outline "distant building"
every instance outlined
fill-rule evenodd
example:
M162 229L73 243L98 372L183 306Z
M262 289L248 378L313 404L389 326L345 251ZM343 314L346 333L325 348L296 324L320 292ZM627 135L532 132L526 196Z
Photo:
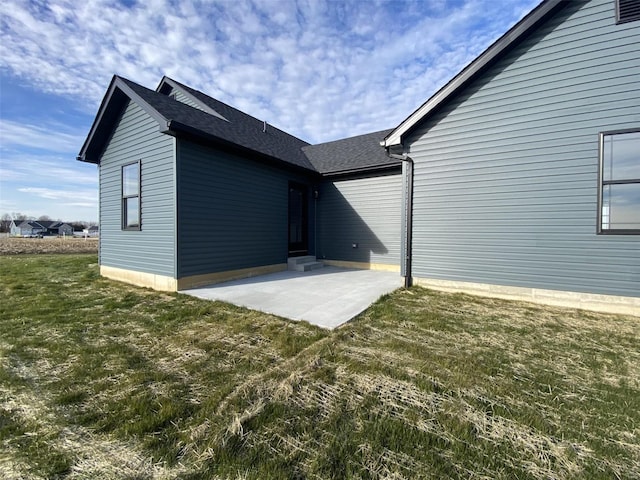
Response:
M11 221L10 232L12 236L51 236L64 235L68 236L73 235L73 227L69 224L58 221L37 221L33 220L15 221Z

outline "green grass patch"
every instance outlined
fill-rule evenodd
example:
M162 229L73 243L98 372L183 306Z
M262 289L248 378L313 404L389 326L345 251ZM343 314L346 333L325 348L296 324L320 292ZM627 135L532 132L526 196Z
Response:
M640 319L435 292L419 288L388 294L352 322L332 332L222 303L141 289L100 278L95 255L0 256L0 328L0 478L180 478L185 479L346 478L484 478L523 479L640 478Z

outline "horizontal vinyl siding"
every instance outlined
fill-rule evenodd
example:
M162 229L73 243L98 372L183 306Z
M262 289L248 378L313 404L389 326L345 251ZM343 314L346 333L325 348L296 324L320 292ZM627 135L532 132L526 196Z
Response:
M100 265L175 277L174 253L175 210L174 205L174 155L173 138L159 132L157 123L136 104L129 102L100 161ZM141 160L141 231L122 231L121 166Z
M400 265L402 194L402 177L399 172L393 175L368 177L336 181L326 181L321 186L318 202L318 257L333 260ZM358 248L353 248L353 244L357 244Z
M173 90L172 94L176 100L195 108L204 111L204 110L200 104L194 101L189 97L179 90Z
M179 144L179 277L212 273L286 263L288 255L288 198L289 180L312 185L302 176L221 151L180 140ZM313 220L311 201L310 206L310 225ZM309 249L313 249L312 240Z
M413 274L417 277L640 297L640 236L596 235L599 132L640 126L640 61L638 57L640 22L615 25L614 1L608 0L572 3L490 69L415 131L407 141L415 165Z

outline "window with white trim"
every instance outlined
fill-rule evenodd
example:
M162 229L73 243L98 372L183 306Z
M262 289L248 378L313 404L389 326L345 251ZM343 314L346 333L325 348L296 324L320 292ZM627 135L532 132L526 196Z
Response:
M141 194L140 185L140 161L122 166L122 226L123 230L140 230L141 226L140 215L140 198Z
M640 129L614 132L605 132L600 134L599 202L598 227L598 233L627 234L640 234Z

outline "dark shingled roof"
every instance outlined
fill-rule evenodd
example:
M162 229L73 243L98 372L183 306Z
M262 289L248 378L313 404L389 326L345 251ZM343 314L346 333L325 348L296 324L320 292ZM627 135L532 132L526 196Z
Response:
M302 151L315 170L322 174L331 174L375 168L384 168L397 165L400 163L388 157L380 144L393 129L386 130L321 144L303 146ZM258 122L258 127L262 128L263 123L256 119L207 95L175 80L168 79L173 83L231 122L241 124ZM268 129L276 127L267 126Z
M379 143L393 130L385 130L330 142L303 147L303 151L316 170L324 175L356 172L360 171L386 168L400 165L400 161L389 158Z
M229 144L237 145L302 168L314 170L313 166L302 152L301 148L310 144L268 124L264 131L264 123L257 119L223 103L208 97L208 104L229 121L224 120L178 101L172 98L141 86L128 80L120 78L124 82L150 106L168 120L169 130L193 134L201 134L212 139L217 139ZM206 96L194 90L190 90L192 94L197 93L201 96Z
M379 143L392 131L387 130L316 145L312 145L268 124L236 109L165 76L158 88L163 93L149 89L122 77L114 76L108 91L104 98L91 130L78 156L79 160L98 163L118 114L129 97L136 102L157 121L161 132L173 135L187 135L201 138L205 141L235 149L244 149L288 165L324 175L334 175L378 170L398 166L401 162L388 157ZM179 101L167 94L174 88L182 90L203 107L204 111Z

